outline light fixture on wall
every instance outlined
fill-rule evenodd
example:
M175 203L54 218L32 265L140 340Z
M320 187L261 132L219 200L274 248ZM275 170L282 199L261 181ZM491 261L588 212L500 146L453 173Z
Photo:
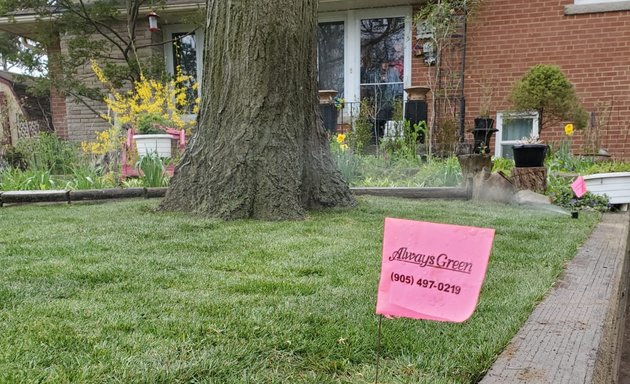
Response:
M160 30L158 26L158 20L159 16L153 11L152 11L147 14L147 16L149 23L149 31L154 32L156 32Z

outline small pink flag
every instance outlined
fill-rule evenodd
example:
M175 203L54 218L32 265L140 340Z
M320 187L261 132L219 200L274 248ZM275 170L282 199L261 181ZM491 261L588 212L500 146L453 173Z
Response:
M449 225L389 218L385 218L385 224L381 273L378 292L376 313L388 316L439 321L462 322L468 319L475 310L486 271L494 236L494 229Z
M583 196L586 192L586 185L583 177L579 175L576 179L571 185L571 187L573 191L577 198L579 198Z

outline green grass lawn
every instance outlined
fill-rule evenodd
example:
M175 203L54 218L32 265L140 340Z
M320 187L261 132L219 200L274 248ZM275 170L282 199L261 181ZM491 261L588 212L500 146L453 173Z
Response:
M374 383L377 321L375 310L384 217L393 217L496 228L496 235L487 275L475 315L462 325L402 319L383 321L381 376L383 383L474 383L482 376L547 291L598 220L598 213L582 213L577 221L562 215L514 207L461 201L418 201L378 198L361 198L358 208L314 213L306 220L293 222L221 221L153 212L156 201L137 200L99 204L20 206L0 207L0 383L301 383Z

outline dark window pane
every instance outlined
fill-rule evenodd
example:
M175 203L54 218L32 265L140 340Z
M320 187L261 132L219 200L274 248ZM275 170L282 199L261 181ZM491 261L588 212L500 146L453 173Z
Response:
M361 83L384 83L403 82L404 74L404 29L405 23L403 17L391 18L365 19L360 21L361 35Z
M344 93L344 22L328 22L319 24L318 47L318 64L319 86L319 90L336 90L341 98Z
M374 133L378 138L383 137L384 129L388 121L394 118L395 103L402 103L403 93L404 59L404 17L390 18L364 19L360 21L360 35L361 49L360 97L363 102L362 108L368 107L367 114L374 123Z

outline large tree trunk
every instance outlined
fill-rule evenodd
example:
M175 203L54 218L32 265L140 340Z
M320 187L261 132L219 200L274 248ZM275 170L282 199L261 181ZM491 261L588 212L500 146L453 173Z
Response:
M198 126L176 171L161 208L165 210L180 210L229 219L253 217L263 219L290 219L302 217L306 209L355 205L355 200L332 159L318 112L315 56L317 0L271 0L262 2L255 0L208 0L202 102Z

